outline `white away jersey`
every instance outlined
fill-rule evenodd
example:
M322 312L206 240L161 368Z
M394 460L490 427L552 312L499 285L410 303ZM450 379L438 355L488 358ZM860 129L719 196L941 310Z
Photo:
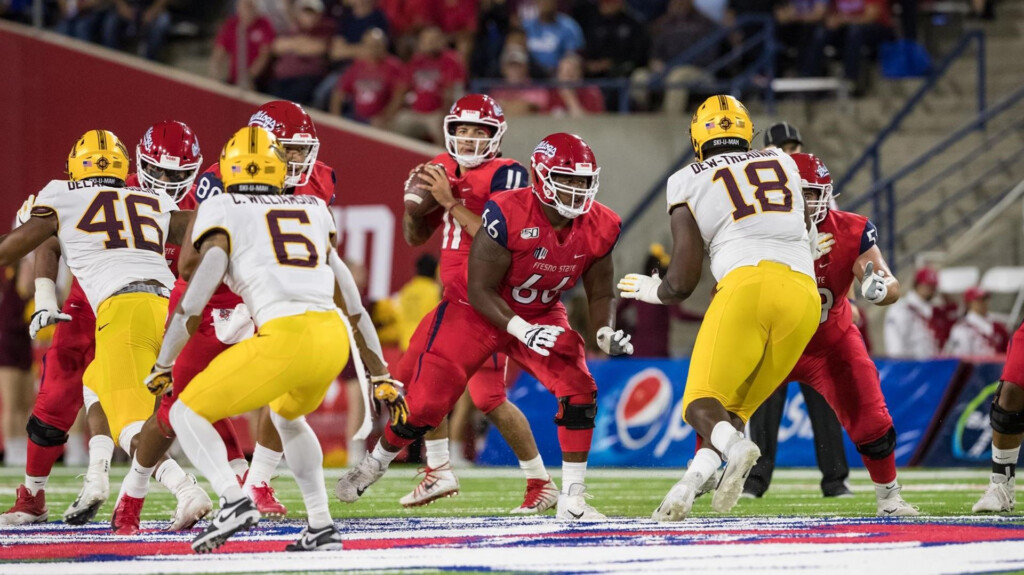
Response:
M164 255L164 243L170 224L170 212L178 210L174 200L164 192L125 187L118 188L88 180L82 181L52 180L37 196L32 216L56 215L59 223L58 236L62 252L68 266L81 285L94 311L110 296L132 282L154 280L170 288L175 282Z
M225 282L231 290L242 297L259 326L275 318L301 314L307 311L320 311L337 309L334 302L335 277L327 262L328 253L335 248L331 239L336 230L333 216L322 200L314 196L295 196L222 194L208 199L199 206L194 225L192 240L197 249L202 238L212 231L224 231L230 238L230 261Z
M694 216L710 255L712 273L719 282L733 269L743 266L755 266L762 260L775 261L789 266L794 270L814 278L814 269L804 217L804 203L798 169L794 161L779 149L769 150L717 155L703 162L692 164L670 176L667 187L667 200L669 213L676 206L687 204Z

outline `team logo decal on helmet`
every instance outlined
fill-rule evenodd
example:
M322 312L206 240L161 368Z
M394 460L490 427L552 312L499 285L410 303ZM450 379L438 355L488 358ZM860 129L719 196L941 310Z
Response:
M797 153L789 155L796 164L801 177L801 188L817 191L818 199L806 201L806 206L811 215L811 220L816 224L821 223L825 218L832 200L837 194L833 193L832 179L829 171L821 159L810 153Z
M112 132L105 130L91 130L84 134L76 141L68 155L66 169L70 179L78 181L89 178L102 178L106 180L123 182L127 178L129 166L129 159L127 150L118 138Z
M450 156L463 166L470 168L476 167L498 156L502 138L508 128L501 108L491 97L480 94L468 94L454 103L443 124L446 148ZM456 136L457 127L463 124L470 124L484 127L490 133L486 138ZM471 146L471 150L462 151Z
M229 193L278 194L285 188L285 179L288 171L283 147L273 133L260 127L250 126L237 131L225 146L220 157L219 163L225 191Z
M299 153L300 159L288 159L288 170L285 186L290 187L300 187L306 185L309 181L318 156L320 145L315 126L309 114L298 104L284 100L276 100L262 104L250 118L247 125L260 127L274 134L286 150Z
M562 217L574 218L586 213L591 209L599 186L599 168L592 150L589 145L578 136L564 133L559 133L549 136L539 143L532 154L531 162L534 178L533 189L540 199L555 208ZM587 185L581 188L557 182L553 176L557 175L582 177L587 179Z

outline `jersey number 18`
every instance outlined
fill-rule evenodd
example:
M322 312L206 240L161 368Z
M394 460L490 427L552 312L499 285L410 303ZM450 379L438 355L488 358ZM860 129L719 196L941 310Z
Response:
M791 212L793 208L793 193L787 186L788 178L780 163L776 160L768 160L748 163L745 167L743 172L747 180L748 185L754 188L753 196L757 203L756 206L747 202L730 167L725 167L718 170L713 174L712 181L721 181L727 190L734 208L732 215L735 222L759 212ZM781 202L773 202L768 195L769 191L782 193ZM762 170L774 173L774 179L763 180L761 176Z

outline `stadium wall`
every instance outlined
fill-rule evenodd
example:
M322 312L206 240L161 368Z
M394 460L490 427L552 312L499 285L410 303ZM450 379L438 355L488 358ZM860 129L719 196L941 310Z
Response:
M105 128L119 136L134 156L135 145L149 125L169 118L184 121L197 132L206 166L216 161L223 143L248 120L254 109L271 97L246 92L207 79L29 27L0 21L0 150L5 188L0 200L0 229L6 232L24 198L42 188L49 180L63 178L67 153L75 139L89 129ZM401 236L402 185L411 167L438 153L436 149L335 117L313 111L321 144L319 159L335 169L338 177L336 207L343 256L368 263L371 298L386 297L412 276L415 258L423 251L437 251L434 244L415 250L406 248Z

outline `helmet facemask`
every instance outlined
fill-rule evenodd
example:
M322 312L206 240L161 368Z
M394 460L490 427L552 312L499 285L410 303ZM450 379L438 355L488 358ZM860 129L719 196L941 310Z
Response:
M162 161L143 154L140 148L137 148L137 174L142 188L162 191L168 194L177 202L191 187L198 175L201 163L201 157L193 164L179 164L176 157L172 162L165 156ZM161 176L169 176L170 181L164 181Z
M299 161L288 160L288 164L285 185L291 188L304 186L310 181L313 169L316 162L320 145L319 140L306 134L297 134L291 138L279 138L286 151L294 149L305 149L305 155L303 160Z
M822 222L827 215L833 196L833 188L832 184L812 184L805 180L802 180L802 190L812 190L818 193L818 199L814 200L805 200L806 208L809 212L811 221L816 225Z
M541 181L544 199L548 203L553 206L562 217L573 219L588 212L592 206L599 187L599 176L600 168L593 168L591 164L578 164L575 170L563 167L549 168L541 163L535 166L535 173ZM582 176L589 179L589 185L585 188L578 188L554 181L553 175L559 175ZM562 201L562 196L567 194L572 200L568 203Z
M500 143L506 129L506 124L484 119L468 121L459 116L449 115L444 120L445 145L449 154L458 164L467 168L474 168L496 157L500 150ZM469 124L486 127L492 134L489 138L473 138L454 135L460 124ZM472 143L474 151L470 154L461 154L459 150L462 143Z

